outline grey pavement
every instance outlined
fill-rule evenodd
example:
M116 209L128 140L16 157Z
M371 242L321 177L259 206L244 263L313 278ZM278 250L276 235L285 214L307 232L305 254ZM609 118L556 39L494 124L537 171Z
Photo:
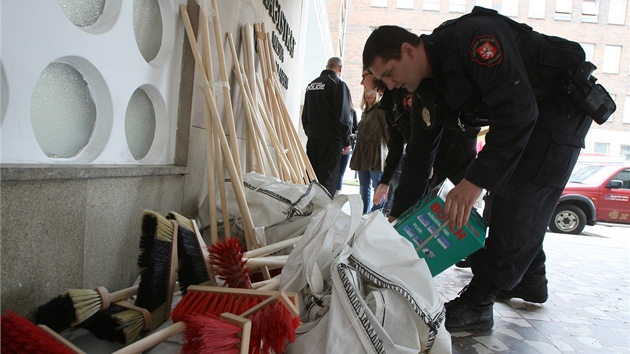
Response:
M479 333L460 332L452 334L453 353L476 353L480 354L501 353L539 353L543 354L566 353L630 353L630 225L599 224L587 227L581 235L547 234L543 245L547 256L547 275L549 282L549 300L543 304L535 304L516 299L496 302L494 306L494 326L491 331ZM469 268L458 268L454 266L434 277L436 287L445 302L457 297L458 293L473 277ZM344 185L343 194L358 194L358 186Z

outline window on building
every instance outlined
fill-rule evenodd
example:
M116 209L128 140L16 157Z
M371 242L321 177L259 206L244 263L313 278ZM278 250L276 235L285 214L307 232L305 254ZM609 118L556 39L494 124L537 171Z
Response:
M608 154L610 145L609 143L597 142L595 142L594 145L594 152L597 153Z
M630 95L627 95L625 101L625 106L624 113L622 121L625 124L630 124Z
M600 3L599 0L583 0L582 7L582 14L581 21L584 22L597 23L598 19L599 11L599 7Z
M466 10L466 0L450 0L449 5L449 12L464 13Z
M615 74L619 73L619 69L621 56L621 51L622 47L613 45L606 45L604 49L604 56L603 61L602 72L607 73L615 73Z
M484 7L490 9L491 9L493 4L492 5L492 0L476 0L475 3L476 6L479 6Z
M570 21L571 19L572 7L572 0L556 0L555 13L554 19L557 20L566 21Z
M387 7L387 0L371 0L371 6L374 7Z
M517 17L518 15L519 0L502 0L501 3L501 8L500 13L506 16L513 17Z
M609 12L608 21L609 24L618 24L622 25L625 24L625 17L626 12L627 0L610 0Z
M546 0L530 0L529 3L529 10L528 17L531 18L545 19L546 5Z
M589 43L580 43L585 53L585 60L588 61L593 62L594 58L594 54L595 44Z
M413 9L414 5L414 0L397 0L397 8L409 9Z
M630 161L630 145L625 145L621 144L620 149L620 155L625 156L626 161Z
M438 11L440 10L440 0L424 0L423 3L423 10Z

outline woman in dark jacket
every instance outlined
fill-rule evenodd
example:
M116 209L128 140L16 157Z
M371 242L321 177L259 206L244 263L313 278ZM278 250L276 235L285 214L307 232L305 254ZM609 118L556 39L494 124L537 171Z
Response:
M364 82L364 92L362 102L363 113L358 125L359 130L355 147L350 163L350 168L358 172L360 188L360 192L364 205L363 214L382 208L384 199L377 203L372 204L372 190L376 189L383 173L387 151L388 132L386 116L384 110L378 109L379 105L380 95L373 86Z

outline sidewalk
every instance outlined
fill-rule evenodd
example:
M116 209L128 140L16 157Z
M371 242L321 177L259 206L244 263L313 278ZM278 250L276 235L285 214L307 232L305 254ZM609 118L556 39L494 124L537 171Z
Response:
M494 327L492 331L477 333L452 333L453 353L469 353L486 354L495 353L544 354L567 353L630 353L630 226L620 225L587 226L582 235L568 235L547 233L544 245L547 257L547 276L549 280L549 300L543 304L535 304L516 299L494 303ZM473 277L469 268L451 267L434 278L437 289L445 302L457 297L458 293ZM344 185L343 194L358 194L358 186Z

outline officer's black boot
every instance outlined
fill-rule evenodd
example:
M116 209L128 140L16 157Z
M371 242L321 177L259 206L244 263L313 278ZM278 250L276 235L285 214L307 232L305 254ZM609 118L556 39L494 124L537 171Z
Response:
M475 277L471 281L460 293L459 297L445 304L446 312L445 326L449 332L472 331L486 331L491 329L494 323L493 318L493 308L494 300L498 292L498 288Z
M497 298L499 300L515 298L519 298L529 302L538 303L544 303L548 298L548 290L547 285L548 281L544 275L539 275L535 276L532 276L525 278L511 290L502 290L498 293Z

